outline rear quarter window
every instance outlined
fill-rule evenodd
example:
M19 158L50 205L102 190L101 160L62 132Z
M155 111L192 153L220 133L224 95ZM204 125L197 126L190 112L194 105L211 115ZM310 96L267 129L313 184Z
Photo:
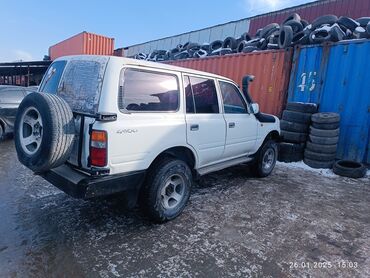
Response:
M119 100L119 108L123 110L135 112L174 112L178 110L179 106L179 88L178 79L176 75L154 71L133 69L127 68L121 74Z

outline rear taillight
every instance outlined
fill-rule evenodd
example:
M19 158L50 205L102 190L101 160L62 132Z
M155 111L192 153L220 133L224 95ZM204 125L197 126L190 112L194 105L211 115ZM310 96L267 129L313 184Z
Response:
M106 166L107 162L107 135L106 131L104 131L92 130L91 136L90 153L90 162L91 166L103 167Z

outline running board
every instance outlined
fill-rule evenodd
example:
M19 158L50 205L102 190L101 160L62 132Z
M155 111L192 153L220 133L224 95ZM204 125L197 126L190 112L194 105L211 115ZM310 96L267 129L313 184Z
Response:
M219 171L229 167L237 165L243 163L249 162L253 160L253 158L251 157L240 157L242 158L238 158L215 164L210 166L207 166L203 168L198 169L197 171L200 176L213 172Z

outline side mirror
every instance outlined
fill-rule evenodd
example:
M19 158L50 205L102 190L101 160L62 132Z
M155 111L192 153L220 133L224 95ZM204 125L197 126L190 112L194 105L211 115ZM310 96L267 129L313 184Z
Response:
M251 105L251 109L253 114L258 114L259 112L259 107L258 103L252 103Z

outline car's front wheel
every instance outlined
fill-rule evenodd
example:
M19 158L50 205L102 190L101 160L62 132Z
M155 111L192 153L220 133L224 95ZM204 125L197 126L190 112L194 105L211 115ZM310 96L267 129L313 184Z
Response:
M278 154L278 150L276 141L271 140L267 140L264 144L259 151L256 156L253 166L254 173L259 177L265 177L271 174L275 166Z
M192 174L188 165L183 161L172 158L164 158L154 164L149 171L143 190L141 198L143 208L147 214L153 221L161 223L174 219L183 211L189 199L192 182Z

